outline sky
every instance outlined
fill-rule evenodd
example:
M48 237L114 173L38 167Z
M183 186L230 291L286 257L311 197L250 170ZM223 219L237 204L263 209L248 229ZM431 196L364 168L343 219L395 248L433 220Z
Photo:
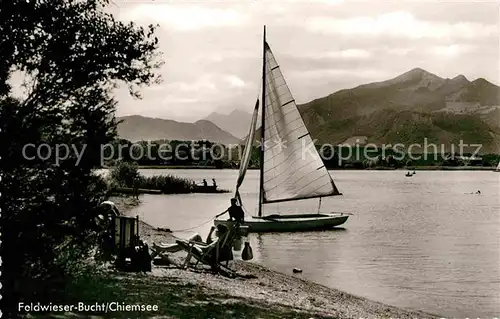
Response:
M363 84L390 79L418 66L443 78L452 78L463 73L470 81L480 77L498 85L499 81L499 2L429 1L411 1L284 0L181 1L177 0L114 0L109 9L118 19L144 25L155 23L160 24L157 34L165 65L159 70L164 83L141 89L143 100L136 100L129 96L125 88L117 90L118 116L137 114L145 116L171 119L179 121L196 121L213 112L228 113L235 109L251 112L260 91L262 64L262 47L263 25L267 25L267 39L298 105L342 89L351 88Z

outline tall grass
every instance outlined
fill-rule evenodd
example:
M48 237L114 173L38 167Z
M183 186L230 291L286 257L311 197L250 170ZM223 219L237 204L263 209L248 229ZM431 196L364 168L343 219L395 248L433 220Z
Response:
M147 177L140 174L138 169L138 165L134 163L124 162L119 162L111 171L107 179L109 189L115 189L120 187L131 188L152 189L161 191L165 194L179 194L196 192L194 180L176 177L172 175L163 175ZM229 192L226 190L221 190L218 192Z
M162 190L161 191L166 194L172 194L189 193L193 191L193 181L188 179L180 178L170 175L162 175L158 176L153 176L149 177L139 176L139 179L137 183L137 188L152 189Z

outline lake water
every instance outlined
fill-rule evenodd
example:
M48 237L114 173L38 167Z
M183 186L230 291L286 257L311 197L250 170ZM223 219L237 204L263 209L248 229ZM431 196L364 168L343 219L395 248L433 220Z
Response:
M500 317L500 235L499 172L418 171L414 177L407 178L404 171L330 171L338 187L344 195L323 199L321 211L353 212L342 230L296 233L250 234L250 242L254 252L254 261L270 268L290 274L295 266L304 270L298 276L351 293L388 304L458 318L473 317L489 318ZM177 230L199 226L228 207L231 194L189 194L185 195L141 195L142 204L134 211L152 225ZM205 177L210 184L213 177L221 187L233 190L237 174L237 170L140 170L144 175L169 174L193 179L199 182ZM241 191L243 202L250 215L257 211L258 171L249 171ZM317 212L319 200L308 200L269 206L265 211ZM212 223L208 223L191 231L177 232L176 236L187 237L195 231L205 237ZM481 190L481 195L469 194Z

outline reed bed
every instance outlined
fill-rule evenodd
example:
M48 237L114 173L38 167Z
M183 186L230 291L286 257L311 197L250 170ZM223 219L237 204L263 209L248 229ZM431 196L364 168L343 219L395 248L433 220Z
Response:
M171 175L158 175L146 177L139 173L139 168L136 163L120 162L112 169L107 179L108 185L110 190L121 188L133 188L140 189L159 190L164 194L181 194L199 192L194 181L190 179L182 178ZM224 193L229 192L229 190L218 189L216 193Z
M194 187L193 186L194 182L188 179L181 178L170 175L162 175L147 177L140 175L138 178L137 185L135 185L139 188L148 189L156 189L161 191L166 194L175 194L190 193L194 191Z

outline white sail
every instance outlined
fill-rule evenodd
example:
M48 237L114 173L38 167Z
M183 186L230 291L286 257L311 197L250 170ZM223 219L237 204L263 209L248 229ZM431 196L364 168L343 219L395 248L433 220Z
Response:
M496 171L500 171L500 162L499 162L496 168Z
M249 131L247 137L245 146L244 153L240 162L239 176L238 176L236 188L236 196L239 197L238 189L243 182L249 163L252 149L255 137L256 125L258 117L259 101L257 99L254 110Z
M340 194L324 165L319 155L297 108L296 104L269 46L265 42L265 90L266 94L264 108L265 115L264 136L264 143L263 184L264 194L263 203L268 203L298 199L304 199L325 196L340 195Z

